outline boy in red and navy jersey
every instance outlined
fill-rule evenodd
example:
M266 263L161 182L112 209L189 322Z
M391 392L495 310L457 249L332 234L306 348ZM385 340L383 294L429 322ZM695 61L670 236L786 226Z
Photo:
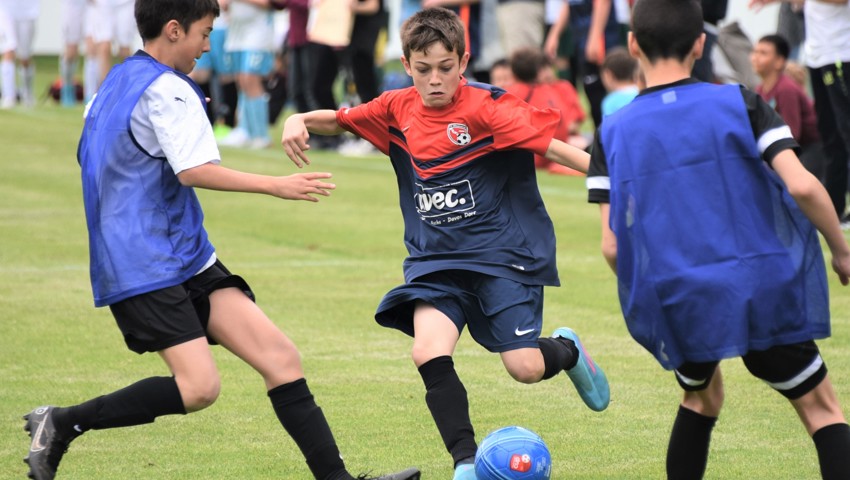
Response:
M375 319L382 325L398 329L414 337L412 356L426 386L426 401L455 466L454 480L475 479L472 463L477 449L465 390L456 373L451 356L464 326L476 341L490 351L499 353L509 374L519 382L535 383L566 370L586 404L596 412L607 408L610 393L604 373L585 352L573 330L559 327L550 338L541 338L543 286L558 286L553 227L537 188L533 158L534 153L585 173L590 156L554 138L560 115L556 110L539 110L496 87L466 81L462 76L470 56L465 51L463 27L454 13L442 8L426 8L409 19L402 28L403 64L415 86L385 93L367 104L338 111L320 110L291 116L285 123L282 141L287 154L299 167L307 163L309 133L333 134L348 130L362 137L389 156L397 175L400 205L405 224L404 240L410 254L404 263L405 283L389 292L379 306Z

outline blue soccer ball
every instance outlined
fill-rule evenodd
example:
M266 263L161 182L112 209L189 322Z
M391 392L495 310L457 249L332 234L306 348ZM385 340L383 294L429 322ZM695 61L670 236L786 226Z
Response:
M482 441L475 458L475 472L477 480L549 480L551 475L551 457L547 446L541 437L529 430L518 426L510 426L493 431Z

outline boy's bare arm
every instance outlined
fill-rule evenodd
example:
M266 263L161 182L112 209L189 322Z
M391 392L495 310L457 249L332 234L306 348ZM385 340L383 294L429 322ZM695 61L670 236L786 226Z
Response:
M802 211L822 234L832 254L832 265L842 284L847 286L850 276L850 249L840 227L839 221L829 196L822 184L809 172L802 165L793 150L784 150L773 159L772 166L779 175Z
M617 243L616 236L609 226L610 204L606 203L600 203L601 239L601 248L603 256L616 275Z
M308 139L310 132L325 135L332 135L344 132L336 120L336 111L327 109L295 114L287 118L284 125L281 142L288 157L300 168L304 165L309 165L310 161L306 154L309 149Z
M547 159L568 167L581 171L582 173L586 173L588 169L590 160L590 155L584 151L553 138L545 155Z
M313 195L329 196L336 185L322 181L333 176L328 172L302 173L285 176L275 176L261 175L237 171L212 163L208 163L182 171L177 176L182 185L215 190L266 194L285 199L294 200L319 201Z

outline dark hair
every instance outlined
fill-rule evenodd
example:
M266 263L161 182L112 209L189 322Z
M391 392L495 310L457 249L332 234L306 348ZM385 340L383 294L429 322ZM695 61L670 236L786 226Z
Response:
M608 70L617 81L635 81L637 74L639 65L637 60L629 54L626 48L622 47L615 47L608 52L601 66L602 71Z
M193 23L209 15L218 17L220 13L220 8L217 0L136 0L134 13L138 30L143 41L153 40L161 35L163 27L171 20L176 20L187 33Z
M448 52L456 52L460 58L466 51L464 26L456 14L450 10L440 7L422 9L406 20L402 25L400 33L404 57L409 60L412 51L416 51L426 53L428 47L437 42L443 45Z
M758 43L768 43L773 45L777 54L784 59L787 60L790 54L790 48L789 44L785 38L779 35L775 34L767 35L759 39Z
M511 69L514 76L518 81L526 83L535 83L540 69L547 65L545 53L539 48L531 47L520 47L513 52L510 58Z
M700 3L696 0L639 0L635 4L632 14L632 31L640 48L651 64L660 59L674 59L683 61L691 51L695 42L703 32L703 21Z
M498 60L494 61L492 65L491 66L491 70L494 68L501 67L510 68L510 62L505 58L499 58Z

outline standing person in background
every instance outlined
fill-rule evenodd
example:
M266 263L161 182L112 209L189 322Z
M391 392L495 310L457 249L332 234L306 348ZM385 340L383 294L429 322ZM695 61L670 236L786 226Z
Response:
M75 80L78 65L80 46L85 39L86 22L85 21L87 0L63 0L62 7L62 33L64 49L59 58L59 67L61 84L60 93L60 104L65 107L75 106L77 102Z
M39 0L0 0L0 10L4 10L9 18L7 27L10 32L2 34L11 36L15 38L6 40L8 46L3 53L3 58L0 64L0 86L3 90L3 98L0 104L1 108L11 108L15 104L17 95L24 106L31 107L35 105L34 83L35 77L35 65L32 58L35 37L36 23L39 13ZM16 62L18 67L18 82L15 81L15 66Z
M134 0L91 0L93 11L89 31L94 42L95 54L99 60L97 64L99 71L98 86L102 83L112 66L114 49L117 48L117 55L120 60L130 56L134 42L138 37L135 22L133 16Z
M850 158L850 71L847 67L850 60L850 0L807 0L804 4L804 13L806 36L804 44L805 62L809 70L818 126L823 144L826 164L825 183L835 210L842 222L842 228L850 228L850 215L846 214L848 183L848 162ZM751 0L749 5L758 7L776 0Z
M713 63L711 58L713 49L717 42L718 36L718 23L725 18L728 7L728 0L701 0L703 20L703 30L706 37L704 51L701 57L697 59L694 65L693 76L701 81L714 83L716 79L715 76Z
M224 49L231 57L232 67L235 74L238 91L236 127L218 143L223 146L262 149L268 147L271 142L268 132L269 124L269 113L268 100L263 81L273 68L275 46L274 41L274 28L271 4L268 0L230 0L224 4L228 6L228 31Z
M799 157L804 166L819 179L823 180L822 146L813 103L801 86L784 73L790 52L790 44L780 35L766 35L757 42L751 55L751 60L755 73L761 78L761 82L755 90L783 119L790 129L794 138L800 145Z
M591 108L591 113L595 126L598 127L602 120L601 102L607 93L601 79L599 70L607 50L623 43L621 29L616 17L611 0L569 0L564 2L561 13L547 35L545 49L552 58L562 33L568 25L575 44L575 48L570 63L570 70L573 85L582 85Z
M545 0L498 0L496 12L503 54L509 59L516 49L524 47L542 47L544 39L545 23Z
M235 126L235 121L238 98L238 92L232 62L232 56L227 54L224 47L228 30L227 15L224 10L221 15L215 19L210 37L210 50L202 55L189 75L211 101L207 109L207 115L213 127L216 139L224 138ZM219 1L220 6L225 1Z
M17 49L17 42L13 20L4 3L0 2L0 109L11 109L17 104L17 84L15 76L15 53Z

